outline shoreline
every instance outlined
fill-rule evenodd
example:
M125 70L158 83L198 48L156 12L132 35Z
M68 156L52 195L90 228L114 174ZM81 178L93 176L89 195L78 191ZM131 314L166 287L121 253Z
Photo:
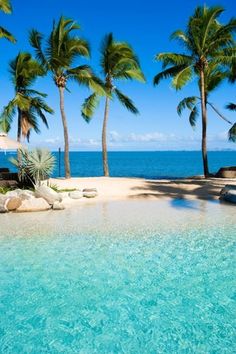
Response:
M150 199L159 200L188 199L192 200L196 199L201 200L218 200L222 188L227 184L236 185L236 179L227 179L213 178L205 179L199 176L195 177L171 180L161 179L156 180L131 177L130 178L124 177L74 177L69 179L59 178L51 178L48 184L56 186L60 189L72 189L97 188L98 192L98 196L96 198L86 199L86 201L94 203L100 201L124 200L133 199ZM84 198L78 201L84 202Z

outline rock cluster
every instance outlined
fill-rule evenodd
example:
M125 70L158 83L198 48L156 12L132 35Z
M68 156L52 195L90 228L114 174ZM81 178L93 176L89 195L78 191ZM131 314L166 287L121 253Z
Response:
M45 185L41 185L33 191L27 190L17 189L10 191L5 194L0 194L0 213L6 213L11 211L20 212L28 212L50 210L48 209L57 210L61 210L65 209L65 205L63 204L63 200L70 199L78 200L84 197L87 198L92 198L98 195L96 188L92 189L77 190L69 192L58 193L51 188Z
M236 185L226 185L221 191L220 195L220 199L224 201L236 204Z

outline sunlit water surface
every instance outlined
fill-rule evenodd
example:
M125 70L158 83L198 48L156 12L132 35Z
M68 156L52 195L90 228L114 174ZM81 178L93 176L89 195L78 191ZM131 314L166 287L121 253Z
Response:
M77 209L54 212L0 215L0 352L5 354L26 353L78 353L89 354L124 353L128 354L147 353L235 353L235 302L236 298L235 283L235 251L236 229L235 207L216 203L175 201L171 203L151 201L130 201L81 205Z

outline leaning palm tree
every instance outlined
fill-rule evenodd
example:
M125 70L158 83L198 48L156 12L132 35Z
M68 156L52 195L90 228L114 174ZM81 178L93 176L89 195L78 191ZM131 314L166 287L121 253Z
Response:
M218 64L210 62L208 66L205 71L205 96L206 106L211 108L217 116L232 126L229 131L229 140L234 141L236 137L234 133L234 124L223 115L215 105L215 104L209 101L209 97L210 93L218 87L224 80L228 78L228 71L221 68L219 68ZM180 117L184 109L188 109L190 111L189 118L190 125L195 129L197 119L199 115L199 107L201 104L201 97L197 96L190 96L181 100L177 107L177 112ZM200 80L198 84L200 85Z
M218 19L224 10L222 7L204 7L197 7L194 13L190 18L188 22L186 31L177 30L172 34L171 38L176 39L181 43L185 51L182 53L159 53L155 58L163 63L163 71L158 74L154 77L154 85L157 85L163 79L168 78L172 78L172 85L176 90L180 90L190 81L195 77L198 77L200 83L199 88L201 101L202 135L202 153L204 172L205 177L209 176L209 172L207 154L207 115L206 92L205 77L207 68L211 62L219 65L219 71L223 64L227 64L235 58L235 49L234 51L235 42L233 36L236 29L236 20L232 19L225 25L221 24Z
M13 11L12 10L11 4L9 0L0 0L0 11L2 11L7 14L9 14ZM16 42L16 41L13 35L8 31L4 28L0 26L0 38L4 38L14 43Z
M30 34L30 42L36 52L37 58L45 68L46 70L51 72L53 76L54 82L59 91L60 101L60 108L64 134L64 151L65 177L70 178L69 143L67 120L64 107L64 92L67 87L67 81L72 80L76 82L80 85L83 85L92 89L100 94L106 94L98 78L93 73L91 69L88 65L73 66L74 61L81 57L89 58L90 54L90 50L88 42L72 34L76 30L80 29L80 26L72 20L61 17L57 24L53 23L53 27L45 48L42 47L42 41L43 37L37 30L32 30Z
M104 37L101 47L101 66L104 78L104 84L107 93L105 101L105 107L102 134L103 167L104 173L105 176L109 176L109 172L107 152L107 127L109 112L109 107L110 99L117 98L123 106L136 115L138 110L130 98L122 93L116 86L115 82L119 80L137 80L142 82L146 81L140 67L138 59L130 45L125 42L119 42L115 41L111 33ZM99 102L100 96L96 93L94 93L86 99L82 108L82 116L88 121L90 120Z
M48 128L48 125L45 113L53 113L53 110L45 103L44 99L47 95L32 89L32 86L38 77L45 75L45 72L41 65L28 53L19 53L15 59L10 62L10 72L15 92L14 96L4 108L0 116L0 124L1 130L7 132L10 130L12 122L16 113L18 114L17 140L20 141L22 136L27 138L29 140L30 135L32 128L36 133L40 133L38 122L39 117Z

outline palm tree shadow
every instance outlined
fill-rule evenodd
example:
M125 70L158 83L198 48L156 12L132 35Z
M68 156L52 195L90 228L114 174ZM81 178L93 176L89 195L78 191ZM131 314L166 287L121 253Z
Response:
M129 196L132 198L164 198L171 199L171 204L173 207L184 208L196 208L196 200L207 200L213 202L218 200L221 190L225 184L225 182L214 180L177 180L157 181L149 180L145 181L145 185L133 187L132 191L138 192Z

